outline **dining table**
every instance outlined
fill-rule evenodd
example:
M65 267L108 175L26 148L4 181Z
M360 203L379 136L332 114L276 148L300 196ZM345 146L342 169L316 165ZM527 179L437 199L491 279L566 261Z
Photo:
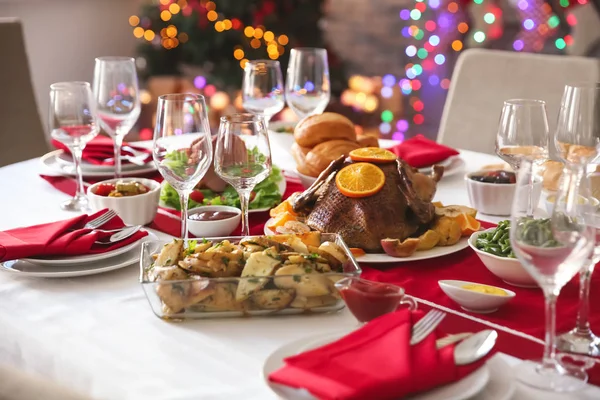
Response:
M107 273L83 277L59 279L28 278L0 272L0 364L7 364L21 370L46 377L64 386L98 399L163 399L260 400L277 398L266 383L262 372L264 362L271 353L287 343L315 334L356 329L358 323L346 308L333 313L261 317L167 321L154 316L139 281L140 265L134 265ZM0 180L4 189L0 202L0 230L4 230L69 218L73 213L61 210L59 204L69 197L40 177L41 167L39 159L32 159L0 168ZM460 157L464 162L460 172L443 178L438 184L435 200L447 204L469 204L465 183L465 173L477 170L486 164L498 163L499 159L493 155L461 150ZM512 399L600 399L600 388L590 384L577 393L557 394L534 390L516 382ZM274 152L274 164L289 170L290 157L280 152ZM543 348L540 340L528 341L526 336L520 339L540 358ZM516 366L522 360L504 352L494 354L510 366ZM480 221L499 222L499 217L479 215ZM158 238L168 240L173 236L154 230ZM494 397L484 392L477 399ZM250 224L259 215L250 214ZM443 266L445 258L441 256L437 261ZM427 302L423 307L436 306Z

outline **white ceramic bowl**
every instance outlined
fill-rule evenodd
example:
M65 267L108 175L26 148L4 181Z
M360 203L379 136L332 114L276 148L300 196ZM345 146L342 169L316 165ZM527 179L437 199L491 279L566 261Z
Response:
M112 179L99 182L93 185L88 188L87 194L91 209L95 212L107 208L114 210L126 225L145 225L152 222L157 212L160 194L160 184L153 180L142 178L122 178L120 179ZM133 196L115 197L100 196L95 194L95 191L99 185L109 183L115 183L118 181L123 181L127 182L134 181L141 183L150 189L148 193Z
M476 238L483 233L492 231L495 229L493 228L487 230L476 232L471 235L468 242L470 247L475 251L482 262L490 272L508 284L519 287L534 288L538 287L537 283L525 269L519 260L515 258L500 257L483 251L476 248Z
M306 188L310 187L316 180L317 178L302 174L296 169L295 171L299 178L302 185Z
M465 174L465 179L468 193L471 205L481 213L490 215L507 216L511 214L511 209L516 187L516 184L500 184L481 182L471 179L471 176L478 174L479 172Z
M505 291L506 295L483 293L462 288L462 286L470 284L480 285L478 283L455 280L442 280L437 282L443 292L460 305L466 311L478 313L490 313L495 311L500 307L515 297L515 293L509 290L492 286L493 287Z
M188 229L194 236L201 238L219 237L228 236L237 228L241 220L241 210L235 207L225 206L202 206L188 210ZM191 215L206 211L222 211L235 213L236 215L227 219L212 221L200 221L189 218Z

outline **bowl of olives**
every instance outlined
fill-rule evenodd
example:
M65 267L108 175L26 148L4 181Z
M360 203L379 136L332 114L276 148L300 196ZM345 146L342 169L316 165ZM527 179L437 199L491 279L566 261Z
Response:
M505 170L485 170L467 174L465 177L466 184L471 206L477 209L480 213L499 216L507 216L511 214L511 209L516 186L516 176L514 172Z

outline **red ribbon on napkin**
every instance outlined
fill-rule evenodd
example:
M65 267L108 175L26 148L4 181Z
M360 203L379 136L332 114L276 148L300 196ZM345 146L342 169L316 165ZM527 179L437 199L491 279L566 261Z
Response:
M38 225L13 229L0 233L0 261L37 256L96 254L111 251L132 243L146 236L148 232L141 230L127 239L109 245L94 243L97 241L111 236L114 233L105 233L82 228L86 223L104 214L106 209L91 215L81 215L70 219ZM106 230L118 229L125 226L124 222L116 215L100 228Z
M104 136L97 136L87 144L82 154L82 159L92 164L99 165L114 165L114 160L107 162L106 160L114 157L114 143L111 138ZM143 147L133 146L123 142L124 147L126 145L143 152L147 153L147 158L141 161L147 162L150 161L151 155L151 150ZM52 145L57 148L61 149L70 154L70 149L62 143L52 139ZM133 154L127 150L121 149L121 156L133 156ZM123 165L130 162L126 160L122 160Z
M443 161L452 156L459 155L458 151L449 147L442 145L419 134L396 145L388 149L404 160L411 166L415 168L420 168L430 166L436 163Z
M436 387L457 381L477 369L483 364L484 360L465 366L455 366L453 355L453 344L437 351L435 342L437 338L436 333L430 334L423 342L410 347L411 327L424 313L412 312L404 309L376 318L364 326L339 340L316 349L285 359L285 366L269 375L271 381L296 388L304 388L320 399L333 400L361 400L366 399L393 400L432 389Z

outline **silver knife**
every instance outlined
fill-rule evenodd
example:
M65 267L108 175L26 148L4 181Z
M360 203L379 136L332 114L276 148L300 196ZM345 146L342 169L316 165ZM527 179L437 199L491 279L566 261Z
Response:
M477 361L484 357L491 351L494 346L498 336L497 332L494 330L484 330L472 335L459 343L454 349L454 359L456 365L466 365Z

